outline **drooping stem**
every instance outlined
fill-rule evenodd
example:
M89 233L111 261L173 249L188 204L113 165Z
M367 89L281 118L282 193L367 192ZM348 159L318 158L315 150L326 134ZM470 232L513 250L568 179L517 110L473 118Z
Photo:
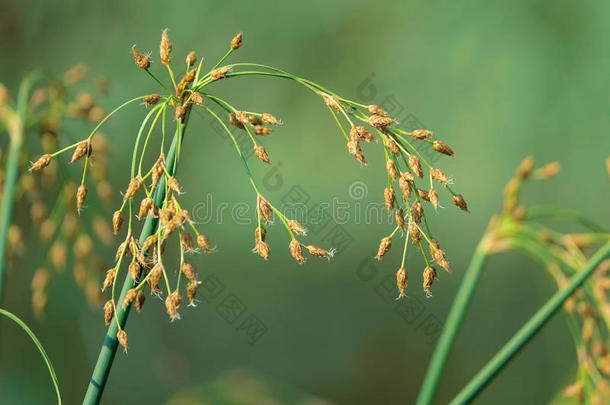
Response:
M98 404L101 398L118 346L117 333L119 329L119 323L124 329L131 306L130 304L124 310L122 304L128 291L134 287L135 283L129 274L127 274L118 300L115 316L118 321L112 320L108 329L86 393L82 404ZM176 170L175 157L178 152L179 137L184 137L186 122L181 130L179 123L175 135L167 155L167 170L170 175L175 175ZM141 231L139 240L141 245L151 235L155 233L158 223L158 218L148 215ZM154 193L154 201L156 206L161 206L165 198L166 191L165 180L164 176L159 180L159 184Z
M487 249L489 234L489 230L480 241L470 262L455 298L431 360L420 392L416 404L419 405L428 405L432 403L443 370L460 327L483 268L487 257Z
M16 112L11 114L9 118L10 122L8 127L10 142L5 169L5 180L0 209L0 302L1 302L4 290L4 283L6 263L7 236L12 217L14 200L15 186L18 176L20 155L23 147L23 142L25 127L28 101L31 89L36 79L36 75L31 75L23 81L19 89Z
M487 385L508 363L535 335L551 318L561 307L565 300L572 295L595 270L601 262L610 256L610 242L608 242L592 257L587 266L573 276L565 288L556 292L523 326L457 395L450 404L455 405L468 403L480 393Z

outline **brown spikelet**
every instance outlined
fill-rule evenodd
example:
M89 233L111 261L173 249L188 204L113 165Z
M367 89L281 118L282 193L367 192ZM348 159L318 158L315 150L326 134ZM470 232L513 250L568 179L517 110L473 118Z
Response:
M392 235L382 238L378 248L378 251L376 257L377 260L381 260L382 257L390 250L392 243Z
M281 123L281 121L279 120L271 114L269 113L263 113L261 117L262 121L264 124L273 125L280 125Z
M236 114L235 113L231 113L228 115L229 123L241 129L244 129L245 127L243 123L239 121Z
M114 314L114 304L112 300L108 300L104 305L104 316L105 326L109 326L111 321Z
M384 144L385 146L392 154L397 156L400 155L400 150L398 145L395 140L389 137L384 137Z
M132 47L132 52L135 64L140 68L144 69L148 69L150 67L151 63L150 57L147 55L143 55L136 50L134 45L133 49Z
M445 143L437 140L433 142L433 150L440 153L450 156L454 156L455 154L453 150Z
M533 156L526 156L528 157L524 158L517 168L516 172L518 176L522 179L527 179L530 175L534 167L535 162Z
M428 191L421 189L417 189L418 194L420 198L426 201L430 201L430 199Z
M143 100L146 105L151 105L149 106L155 105L159 102L160 98L160 95L158 94L151 94L147 96L143 98Z
M113 232L116 236L118 234L123 223L123 216L122 211L118 210L114 212L112 219L113 228Z
M266 222L269 223L271 222L271 206L267 199L260 194L257 197L257 210L260 216L265 219Z
M196 306L195 305L194 301L196 296L198 287L198 282L195 280L193 280L188 283L187 288L187 296L189 300L190 304L188 305L192 306Z
M203 105L204 100L202 95L201 94L197 92L192 92L190 98L193 103L194 104L199 106Z
M128 339L126 331L122 329L117 332L117 339L119 343L124 349L125 352L127 352L128 348Z
M305 263L305 259L302 252L302 248L300 243L297 239L292 239L289 245L289 249L292 256L299 264L301 264Z
M400 267L397 272L396 276L397 285L399 293L398 299L399 298L405 297L405 291L407 287L408 281L408 275L406 270L404 267Z
M194 269L192 265L186 262L183 262L181 266L181 270L185 277L190 280L196 280L196 274Z
M395 181L398 177L398 170L394 160L391 159L386 162L386 170L391 179Z
M261 145L255 145L254 147L254 151L256 155L259 159L261 162L269 164L270 162L269 157L265 148Z
M175 119L178 121L183 121L186 116L187 111L187 107L185 106L177 106L175 109Z
M44 154L35 162L34 162L30 168L30 171L35 170L39 170L49 165L52 159L52 155L48 154Z
M122 308L125 309L130 305L133 303L137 296L138 292L135 288L131 288L127 293L122 303Z
M258 240L262 240L265 241L266 239L266 230L264 227L260 226L255 228L254 237L255 235L255 244ZM260 233L260 238L259 235L259 231Z
M136 297L135 301L135 305L138 312L140 312L145 302L146 297L143 291L141 290L139 290Z
M414 244L416 244L420 241L421 237L421 232L419 228L418 224L413 221L409 221L408 228L408 233Z
M421 163L418 157L414 155L409 155L408 160L409 167L410 167L414 174L421 178L423 177L423 171L421 165Z
M423 129L417 129L411 132L411 137L416 140L421 140L429 138L434 134L431 131Z
M384 197L386 209L391 212L392 212L394 207L395 201L395 193L393 188L391 187L386 187L384 190Z
M124 195L124 200L128 200L130 198L134 197L140 189L142 184L142 176L138 176L131 179Z
M168 295L165 301L166 310L171 320L180 319L180 317L177 311L179 309L181 302L181 297L179 292L180 291L176 290L169 295Z
M396 223L401 231L404 232L405 228L404 210L401 208L396 211L395 216Z
M333 248L329 251L328 251L324 249L313 245L308 245L310 246L306 246L306 248L311 255L318 257L325 257L329 259L333 257L335 252Z
M453 196L453 203L461 210L467 212L469 212L468 207L466 202L461 194L457 194Z
M169 177L167 181L167 184L170 189L171 190L179 194L181 193L181 189L180 185L178 181L175 177L171 176L173 177Z
M212 251L212 247L210 242L208 238L204 235L200 233L197 237L197 243L200 248L205 252L210 252Z
M153 167L152 174L152 182L153 186L157 184L158 180L162 177L164 173L165 163L165 158L163 154L161 154L158 158Z
M135 260L130 263L130 264L128 268L129 273L131 277L134 281L138 278L140 274L141 268L140 264L136 261Z
M544 179L549 179L553 177L559 173L560 169L560 164L557 162L551 162L536 171L537 177Z
M351 139L356 139L369 143L375 140L375 136L363 126L354 126L350 131L350 135Z
M414 179L413 175L407 172L403 172L400 177L399 180L399 187L402 193L403 193L404 199L405 202L409 200L411 192L411 186Z
M319 94L323 99L326 106L334 110L339 111L343 111L346 109L336 96L327 94L327 93L322 92L318 92L318 96Z
M80 213L80 209L81 210L88 191L86 187L82 184L78 187L76 197L76 203L77 209Z
M387 117L388 115L388 113L376 105L368 105L367 109L369 113L369 114L374 115L382 116L383 117Z
M212 70L210 74L211 79L215 81L226 77L226 75L232 68L229 66L224 66L226 67L222 67Z
M300 235L306 235L306 229L297 221L293 219L287 221L287 223L289 227L295 234Z
M270 251L269 247L265 241L259 240L258 242L257 240L255 247L255 251L262 257L267 261L270 255Z
M449 179L447 177L441 170L436 168L432 168L431 170L430 168L430 174L433 180L434 180L442 184L446 185L449 183Z
M70 163L73 163L85 156L91 154L91 142L87 139L80 142L75 149L75 150L71 159Z
M443 268L447 271L450 272L450 267L449 263L446 258L444 251L440 247L439 242L435 239L431 239L431 243L429 246L430 253L433 258L439 266Z
M144 252L146 251L157 244L157 235L156 233L152 235L151 235L145 240L143 245L142 246L142 251Z
M190 66L195 64L197 60L196 52L194 51L192 51L188 53L185 60L187 65Z
M244 33L240 32L231 40L230 45L231 50L236 50L241 47L243 38L243 34Z
M160 57L161 61L165 66L169 66L171 62L171 58L170 54L172 50L172 45L167 34L167 29L162 31L162 36L160 44Z
M148 283L150 287L153 292L158 293L159 291L159 285L160 281L163 276L165 270L163 265L161 262L157 262L153 267L150 272L148 276Z
M424 270L423 275L423 288L426 293L427 296L431 296L431 292L430 289L433 283L437 276L436 270L435 268L431 266L427 266Z
M367 165L366 159L360 147L358 140L352 139L347 143L347 148L349 153L358 161L363 165Z
M372 115L368 117L367 122L370 126L380 129L385 129L390 125L395 122L395 120L389 117L378 115Z
M188 231L184 230L183 230L180 235L180 242L182 246L183 249L188 252L190 251L194 251L195 249L195 244L191 235Z
M428 195L430 199L430 201L434 208L437 209L439 206L439 198L437 193L435 189L433 188L429 191Z
M154 202L152 198L148 197L146 197L141 201L139 209L137 216L140 220L141 219L147 215L151 210L154 206ZM154 210L152 212L154 215Z
M116 275L116 269L114 268L110 268L106 273L106 274L102 287L102 291L106 291L105 290L113 285Z

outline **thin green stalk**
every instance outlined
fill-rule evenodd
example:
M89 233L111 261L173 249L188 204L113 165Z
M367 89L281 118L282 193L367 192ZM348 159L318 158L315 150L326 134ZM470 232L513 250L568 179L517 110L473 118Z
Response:
M118 341L116 337L119 330L119 324L124 329L131 305L124 310L122 304L118 304L116 308L115 316L118 322L111 322L106 334L103 345L94 369L93 374L82 404L98 404L101 398L116 352L118 345ZM184 135L184 131L180 131L178 126L167 156L167 171L173 176L176 171L175 159L174 158L177 153L178 137ZM148 215L142 229L139 240L141 245L151 235L155 232L159 219ZM156 206L161 206L165 198L166 193L165 180L163 176L159 181L159 185L155 191L154 200ZM128 273L127 273L118 301L117 302L122 303L128 291L134 287L135 283Z
M487 257L487 231L485 235L479 243L464 276L457 293L448 316L442 333L439 339L429 366L417 400L416 405L428 405L432 403L438 384L451 349L464 317Z
M28 101L31 89L36 79L37 75L30 75L21 84L18 95L16 114L12 114L11 121L9 125L9 132L10 142L5 169L5 178L4 187L0 209L0 302L1 302L4 290L5 259L7 246L7 237L8 229L11 223L13 210L15 187L18 177L20 156L22 151Z
M51 362L42 345L38 339L29 327L19 318L15 315L10 312L0 308L0 314L5 316L12 320L16 323L25 331L36 346L44 360L48 369L51 378L56 392L58 404L61 405L62 401L58 383L58 379Z
M586 267L572 277L568 285L563 289L556 292L523 326L497 353L459 393L451 402L450 405L466 404L476 397L487 385L508 363L535 335L551 318L561 307L565 300L572 295L595 270L601 262L610 256L610 242L608 242L593 256Z

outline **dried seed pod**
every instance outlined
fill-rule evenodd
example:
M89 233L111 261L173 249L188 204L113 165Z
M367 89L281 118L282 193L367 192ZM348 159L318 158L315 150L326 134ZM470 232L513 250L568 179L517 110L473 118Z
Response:
M270 223L272 219L271 220L271 215L272 209L270 204L267 199L260 194L258 194L257 199L257 210L260 216L268 223Z
M112 300L108 300L104 305L104 316L105 326L109 326L111 321L114 314L114 304Z
M142 176L138 176L131 179L124 195L124 200L128 200L130 198L134 197L140 189L142 184Z
M397 156L400 155L400 150L398 145L395 140L387 136L385 137L384 138L384 144L385 146L392 154Z
M297 239L292 239L289 245L289 249L291 254L296 261L300 264L301 264L305 263L305 259L302 252L302 248L300 243Z
M152 235L151 235L145 240L143 245L142 246L142 251L146 251L157 244L157 235L156 233Z
M137 296L138 292L135 288L131 288L127 293L122 303L122 308L125 309L130 305L133 303Z
M397 272L396 274L397 286L399 291L399 295L398 298L406 297L405 296L405 291L407 287L408 281L408 275L406 270L404 267L400 267Z
M127 333L122 329L117 332L117 339L120 345L124 347L125 352L127 352L128 348L128 340Z
M322 92L318 92L317 94L322 97L326 106L336 111L343 111L346 109L336 96L327 94L327 93Z
M376 105L368 105L367 109L368 109L369 114L374 115L382 116L383 117L387 117L388 115L388 113Z
M368 117L367 122L370 126L380 129L384 130L390 125L395 122L397 122L395 120L389 117L378 115L372 115Z
M437 209L439 206L439 202L438 195L435 189L434 188L430 190L428 194L430 199L430 201L434 208Z
M114 212L112 219L113 228L113 232L116 236L118 234L123 223L123 216L122 211L118 210Z
M191 235L188 231L184 230L180 232L180 241L182 248L188 252L189 251L194 251L195 249L195 245L193 239Z
M450 271L450 267L449 263L446 258L444 251L440 247L439 243L436 239L432 239L429 247L430 253L433 258L438 265L443 268L448 272Z
M395 214L395 219L398 226L401 231L404 232L405 228L404 210L401 208L397 210Z
M91 149L91 142L87 139L82 141L76 146L76 147L72 157L70 163L74 163L75 162L86 155L90 155L92 150Z
M262 257L267 261L270 255L270 251L269 247L265 241L260 240L256 243L255 247L255 251Z
M151 94L147 96L143 98L143 100L145 104L150 106L155 105L159 102L160 98L161 98L159 94Z
M420 224L423 216L424 210L422 205L420 201L416 201L412 204L411 209L411 220L417 224Z
M210 242L208 238L204 235L200 233L197 237L197 243L200 248L205 252L210 252L212 251L212 247Z
M271 114L267 113L263 113L261 117L262 121L264 124L273 125L280 125L281 123L281 121L279 120Z
M363 141L369 143L375 140L375 136L368 131L365 126L354 126L350 131L350 135L352 139L355 139Z
M230 45L231 50L236 50L241 47L242 44L243 34L244 33L240 32L231 40Z
M417 129L411 132L411 137L416 140L421 140L426 139L432 136L433 134L431 131L423 129Z
M402 193L403 193L404 200L406 203L409 199L411 194L411 187L414 180L414 179L413 175L407 172L403 172L400 177L399 180L399 187Z
M243 123L238 120L236 114L234 113L230 113L228 116L229 123L236 127L240 129L244 129L245 127Z
M453 203L460 209L466 212L469 212L468 207L466 202L461 194L457 194L453 196Z
M160 178L162 177L164 173L165 163L165 158L163 154L158 157L158 158L153 167L152 172L152 182L153 186L155 186Z
M170 54L172 50L172 45L167 34L167 29L162 31L162 36L160 44L160 57L161 61L165 66L169 66L171 62L171 58Z
M430 199L428 191L421 189L417 189L418 194L420 198L426 201L430 201Z
M52 159L52 155L50 154L44 154L35 162L34 162L30 168L30 171L35 170L39 170L49 165Z
M212 70L210 74L211 79L215 81L226 77L226 74L233 69L229 66L224 66L226 67L222 67Z
M145 302L146 297L143 291L141 290L139 290L136 297L135 301L135 305L138 312L140 312Z
M164 267L162 262L157 262L153 267L150 272L148 276L148 283L153 293L159 293L159 284L164 272Z
M349 153L358 161L363 165L367 165L366 159L361 149L357 140L356 140L351 139L347 144L347 148Z
M171 190L179 194L181 193L181 189L180 185L178 181L175 177L171 176L173 177L169 177L167 181L167 184L170 189Z
M140 68L144 69L148 69L150 67L151 63L150 56L147 55L143 55L136 50L134 45L133 49L132 47L132 52L135 64Z
M392 243L392 235L382 238L378 248L378 251L376 257L377 260L381 260L382 257L390 250Z
M135 260L130 263L130 264L128 268L129 273L132 279L135 281L137 280L140 274L141 268L140 264Z
M266 237L266 230L265 228L261 226L259 227L257 226L254 231L255 243L259 240L261 240L265 241ZM259 236L259 231L261 236L260 238Z
M265 127L261 125L256 125L255 124L254 129L255 134L262 136L266 136L270 134L272 132L272 128Z
M82 207L88 191L86 187L82 184L78 187L78 188L76 196L76 203L77 209L80 213L80 211Z
M188 53L185 61L186 61L187 66L190 66L195 64L197 60L196 52L194 51L192 51Z
M435 268L431 266L427 266L424 270L423 275L423 288L426 293L426 294L429 298L431 295L430 289L434 281L437 277L436 269Z
M196 274L194 269L192 265L186 262L183 262L181 266L181 270L185 277L190 280L196 280Z
M254 151L256 155L259 159L261 162L269 164L270 162L269 157L266 150L265 149L262 145L255 145L254 147Z
M137 215L138 218L141 219L154 208L154 202L152 198L148 197L146 197L141 201L138 214ZM154 214L154 209L153 212Z
M328 251L324 249L313 245L308 245L310 246L306 246L307 249L310 254L314 256L321 257L325 257L329 259L333 257L335 252L334 248L329 251Z
M193 103L194 104L199 106L203 105L204 100L202 95L201 94L197 92L193 92L192 94L191 92L190 98Z
M410 167L414 174L421 178L423 177L423 172L420 161L418 157L414 155L409 155L408 160L409 167Z
M455 154L453 150L445 143L437 140L433 142L433 150L440 153L450 156L454 156Z
M115 280L116 274L116 269L113 267L106 272L106 275L103 284L102 288L102 292L104 291L108 288L112 286Z
M195 299L198 287L198 282L195 280L193 280L188 283L187 288L187 296L190 302L189 305L192 306L196 306L194 301Z
M386 162L386 168L387 172L391 179L395 181L398 177L398 170L394 160L391 159Z
M408 225L408 232L414 244L420 243L419 242L421 238L421 232L417 223L410 221Z
M306 229L297 221L293 219L287 221L287 223L289 227L295 234L300 235L306 235L307 233Z
M386 209L390 212L392 212L394 207L395 201L395 193L393 188L391 187L386 187L384 190L384 197Z
M517 168L516 172L518 176L522 179L527 179L530 175L531 174L534 167L535 163L533 156L526 156L528 157L524 158Z
M447 177L440 169L433 168L431 169L430 170L430 174L433 180L445 185L449 184L450 181Z
M171 320L180 319L180 316L177 311L179 309L181 302L181 297L179 292L180 291L176 290L169 295L168 295L165 301L166 310Z
M187 111L187 107L185 106L176 106L175 109L175 119L178 121L183 121L186 115Z

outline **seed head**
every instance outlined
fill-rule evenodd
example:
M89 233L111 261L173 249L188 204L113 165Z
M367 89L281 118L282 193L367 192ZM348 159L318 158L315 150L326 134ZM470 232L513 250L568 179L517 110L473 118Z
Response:
M118 341L123 347L125 351L126 353L128 349L128 340L127 333L125 332L126 331L122 329L117 332L117 339Z
M86 187L82 184L78 187L76 197L76 203L77 209L80 213L80 211L82 207L88 191Z
M329 259L333 257L335 252L334 248L329 251L328 251L324 249L313 245L308 245L310 246L306 246L306 248L309 252L312 255L318 257L325 257Z
M260 216L264 218L267 223L271 223L271 206L266 198L259 194L257 197L257 209Z
M196 306L194 302L196 295L198 287L198 282L195 280L193 280L188 283L187 288L187 296L190 302L189 305L192 306Z
M426 201L430 201L430 199L428 191L422 189L418 189L417 191L420 198Z
M75 162L86 155L90 155L92 151L91 148L91 142L87 139L82 141L76 147L71 160L70 163L74 163Z
M162 177L164 173L165 163L165 158L163 154L161 154L158 158L153 167L152 174L152 182L153 186L157 184L158 180Z
M450 267L449 263L446 258L444 251L440 247L439 243L436 239L432 239L429 247L430 253L433 258L439 266L443 268L448 272L450 271Z
M158 94L151 94L147 96L143 98L143 100L145 104L150 106L155 105L160 101L160 95Z
M376 105L368 105L367 109L368 109L369 114L374 115L385 117L389 116L388 115L388 113Z
M181 189L180 185L178 181L175 177L172 176L171 178L170 176L167 182L169 189L179 194L181 193Z
M43 168L49 165L53 157L49 154L45 154L40 157L36 162L34 162L30 168L30 171L34 170L38 170Z
M392 243L392 237L391 235L381 239L381 240L376 257L377 260L381 260L382 257L390 250Z
M397 156L400 155L400 150L395 140L391 138L386 136L385 138L384 136L384 144L385 146L392 154Z
M414 244L416 244L420 241L421 237L421 232L419 228L418 224L412 221L409 221L408 228L408 232Z
M272 132L272 128L261 126L263 125L256 125L255 124L254 129L255 134L263 136L267 136L268 135Z
M527 156L519 165L516 172L518 176L522 179L527 179L530 175L534 167L535 162L533 156Z
M347 143L347 148L349 153L358 161L363 165L367 165L366 159L362 151L358 142L358 140L352 139Z
M266 239L266 230L263 226L258 227L258 225L255 229L254 236L255 234L255 244L258 240L262 240L265 241ZM260 236L262 237L259 237L259 230L260 228Z
M134 281L136 281L140 274L141 268L140 264L135 260L130 263L130 264L128 268L129 273L131 277Z
M296 261L300 264L301 264L305 263L305 259L302 252L302 248L300 243L297 239L292 239L289 245L289 249L291 254Z
M396 165L393 159L389 159L386 164L386 169L388 174L392 180L396 180L398 177L398 170Z
M197 237L197 243L200 248L205 252L210 252L212 251L212 247L210 242L208 238L204 235L200 233Z
M165 271L162 262L157 262L152 268L148 277L148 283L150 287L153 292L158 293L159 291L159 283Z
M146 197L141 201L138 214L137 216L140 220L141 219L148 213L150 213L152 217L154 214L154 202L152 198L148 197Z
M431 131L423 129L417 129L411 132L411 137L416 140L421 140L426 139L432 136L433 134Z
M297 221L293 219L287 221L287 223L289 227L295 234L300 235L306 235L307 233L306 229Z
M203 97L200 93L196 92L192 92L190 97L193 104L200 106L203 105L204 99L203 101Z
M350 138L353 139L360 140L369 143L375 140L375 136L368 131L364 126L353 126L350 131Z
M453 203L461 210L466 211L464 212L469 212L467 204L461 194L458 194L453 196Z
M453 150L445 143L437 140L433 142L433 149L437 152L450 156L454 156L455 154Z
M187 251L187 252L196 250L195 249L195 245L193 239L191 235L188 231L184 230L183 230L180 235L180 241L183 249Z
M384 116L380 115L372 115L367 119L367 123L371 126L380 129L384 130L390 125L395 122L395 120L389 117Z
M194 269L192 265L186 262L183 262L181 266L181 270L185 277L190 280L196 280L196 274Z
M171 62L171 58L170 54L172 50L172 45L167 34L167 29L162 31L162 36L160 44L160 57L161 61L165 66L169 66Z
M435 268L431 266L427 266L424 270L423 275L423 288L426 293L426 294L429 298L431 295L430 289L434 281L437 277L436 269Z
M143 55L136 50L135 45L132 49L132 52L134 59L135 64L140 68L144 69L148 69L150 67L151 63L150 56L146 55Z
M262 257L267 261L270 255L270 251L269 247L265 241L259 240L258 242L257 240L255 247L255 251Z
M183 121L186 115L187 111L187 107L185 106L177 106L175 109L175 119L178 121Z
M343 105L336 96L327 94L327 93L322 92L318 92L318 96L319 94L323 99L326 106L336 111L344 111L345 109Z
M144 252L146 251L157 244L157 235L156 233L152 235L151 235L145 240L143 245L142 246L142 251Z
M241 47L243 34L244 33L240 32L231 40L230 45L230 46L232 50L236 50Z
M177 311L179 309L181 302L181 297L179 291L175 290L166 298L165 303L167 312L171 320L180 319L180 316Z
M136 297L135 301L135 305L138 312L140 312L144 304L146 297L143 291L141 290L139 290Z
M104 316L105 326L109 326L111 321L114 314L114 304L112 300L108 300L104 305Z
M230 113L228 116L229 121L232 125L237 127L241 129L244 129L244 124L238 120L236 114L234 113Z
M421 178L423 177L423 172L420 161L418 157L414 155L409 155L408 160L409 167L410 167L414 174Z
M256 155L259 159L261 162L269 164L270 162L269 157L265 148L261 145L255 145L254 147L254 151Z
M186 64L189 66L193 65L196 63L197 59L196 52L194 51L190 51L192 52L189 52L186 58Z
M279 120L271 114L267 113L263 113L261 119L262 117L262 121L264 124L273 125L281 125L281 121Z
M113 267L106 272L106 275L103 283L102 290L103 291L112 286L114 282L116 275L116 269Z
M393 188L391 187L386 187L384 190L384 195L385 205L388 211L392 212L395 202L395 193Z
M222 67L212 70L210 74L211 79L215 81L226 77L226 74L233 69L229 66L224 66L226 67Z
M123 216L122 211L118 210L114 212L112 219L113 228L113 232L116 236L118 234L123 223Z
M433 187L429 192L428 194L430 199L430 201L434 208L437 209L439 205L439 200L438 195L435 189Z
M431 169L430 170L430 174L433 180L445 185L449 184L449 180L447 177L440 169L433 168Z
M135 288L129 289L122 303L122 308L125 309L130 305L133 303L137 296L138 292Z
M404 267L400 267L397 272L396 274L397 286L399 291L399 295L398 298L406 297L405 296L405 292L408 282L408 275L406 270Z
M404 210L401 208L397 210L395 214L395 219L398 226L403 233L405 229L405 227Z
M399 187L402 193L403 193L404 199L405 202L409 200L411 193L411 186L414 180L414 179L413 175L407 172L402 172L399 181Z
M545 179L549 179L553 177L559 173L560 169L560 164L557 162L551 162L536 171L539 178Z
M138 176L131 179L124 195L124 200L128 200L130 198L134 197L140 189L142 184L142 176Z

